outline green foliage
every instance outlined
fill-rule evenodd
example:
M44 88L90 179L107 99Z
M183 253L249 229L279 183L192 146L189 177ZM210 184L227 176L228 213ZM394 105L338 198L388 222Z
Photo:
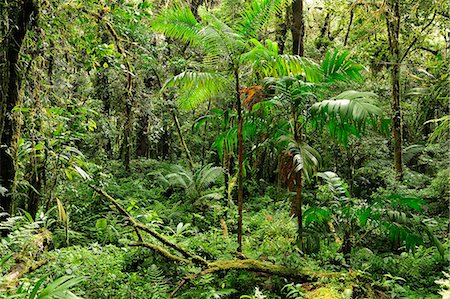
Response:
M213 185L221 181L223 177L223 169L220 167L213 167L210 163L194 171L194 173L178 165L173 165L163 174L159 176L159 183L166 188L170 187L173 188L180 188L185 190L187 198L195 205L208 204L208 201L215 201L223 198L223 191L212 189Z
M383 125L383 121L381 119L383 116L382 110L373 104L374 100L377 96L373 93L369 92L361 92L350 90L342 93L330 100L325 100L321 102L317 103L312 106L311 111L313 118L313 125L320 127L326 126L332 136L344 144L348 145L348 137L349 133L358 136L363 132L367 124L376 129L380 124Z
M49 284L44 288L40 290L41 285L45 282L46 277L39 279L33 288L24 289L23 285L19 287L15 295L8 296L5 298L16 298L39 299L81 299L81 297L77 296L68 290L79 283L85 279L81 277L78 278L70 276L64 276L57 279Z
M105 246L101 246L97 244L93 244L88 247L81 247L77 246L62 249L48 253L48 258L56 259L50 264L50 268L46 270L37 270L35 275L39 275L42 272L50 272L52 276L66 275L68 274L80 277L82 276L86 278L75 286L74 290L85 298L124 297L129 296L131 291L137 296L144 296L147 298L165 298L168 287L167 282L161 269L155 265L151 265L147 268L140 268L138 260L137 265L128 264L128 259L132 256L135 251L124 248L119 248L111 245ZM126 271L128 266L139 267L130 271Z

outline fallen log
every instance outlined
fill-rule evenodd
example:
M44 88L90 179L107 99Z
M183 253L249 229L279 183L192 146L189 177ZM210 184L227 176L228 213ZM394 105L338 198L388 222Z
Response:
M22 250L14 255L14 258L16 262L10 269L9 272L0 279L0 291L4 291L12 287L14 287L19 280L22 276L39 268L50 261L47 259L40 259L41 256L47 248L48 243L51 239L51 234L48 230L44 229L39 229L36 234L31 236L30 240Z

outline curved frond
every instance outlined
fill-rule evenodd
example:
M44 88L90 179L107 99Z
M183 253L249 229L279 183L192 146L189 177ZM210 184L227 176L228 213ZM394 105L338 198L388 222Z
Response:
M298 142L292 139L292 136L283 136L279 138L279 142L283 143L287 142L287 151L289 152L293 159L294 166L293 171L296 172L302 171L304 176L307 181L310 181L313 175L317 173L317 171L320 166L321 162L321 158L319 152L310 146L304 141Z
M237 58L239 54L243 52L246 45L242 36L234 32L232 28L212 14L206 13L203 17L205 21L208 25L203 28L199 33L202 37L202 42L205 53L204 62L214 67L217 67L217 63L223 63L224 60L231 64L236 63L233 59Z
M161 33L168 37L181 40L187 42L194 44L198 44L201 40L201 36L199 34L201 27L195 18L191 10L186 6L180 6L176 5L164 11L154 20L152 24L152 28L156 31Z
M176 86L185 92L179 96L178 103L181 109L194 109L207 100L216 98L217 97L231 86L231 81L226 77L218 73L206 72L197 72L187 71L181 73L167 81L162 88L164 91L167 87Z
M364 68L363 66L349 59L349 51L333 50L335 51L328 51L326 54L324 59L320 65L324 78L325 82L346 81L354 80L355 81L362 81L363 79L361 72Z
M220 167L214 167L213 168L211 164L208 164L201 168L196 175L196 184L197 188L199 191L204 190L209 187L213 184L217 182L223 175L223 169Z
M255 37L257 33L270 19L274 14L280 14L284 6L288 1L284 0L253 0L247 8L241 14L242 21L238 25L238 30L243 36L250 37Z
M440 140L444 140L448 139L449 134L450 130L450 116L446 115L438 119L433 119L426 122L425 123L425 124L432 123L439 123L432 133L429 137L429 142L435 142Z
M256 70L262 72L264 76L277 78L285 76L291 76L293 77L300 76L304 77L307 82L319 82L322 76L318 65L311 60L297 55L290 55L286 54L282 55L278 55L278 47L277 43L270 40L266 40L264 45L255 39L251 39L250 42L252 49L241 56L241 63L246 63L251 65Z
M334 98L314 104L311 108L311 112L313 119L313 125L320 127L327 126L332 136L336 137L345 144L347 143L348 135L350 133L358 136L365 128L367 122L374 127L378 126L383 113L381 109L373 104L377 96L376 94L369 92L362 92L350 90L342 93Z

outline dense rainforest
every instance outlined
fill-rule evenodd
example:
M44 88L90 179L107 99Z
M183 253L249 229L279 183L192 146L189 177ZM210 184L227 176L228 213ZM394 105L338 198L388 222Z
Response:
M231 298L246 299L279 298L450 298L449 208L450 188L449 132L450 58L450 2L442 0L0 0L0 298Z

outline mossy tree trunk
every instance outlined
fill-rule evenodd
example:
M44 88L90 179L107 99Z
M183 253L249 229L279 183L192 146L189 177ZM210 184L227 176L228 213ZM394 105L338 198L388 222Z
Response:
M14 116L13 110L20 102L19 91L21 83L21 77L18 64L19 56L26 33L30 26L32 26L37 13L37 8L35 4L32 0L16 0L8 3L4 2L1 4L2 8L1 19L9 21L9 24L2 24L0 31L1 36L0 69L0 176L0 186L7 189L7 192L0 192L0 207L8 213L12 213L12 196L11 191L16 173L15 158L17 143L19 135L19 127L18 118Z
M390 46L391 62L391 98L392 120L392 128L394 152L394 166L396 174L396 178L400 180L403 178L403 172L402 149L403 144L402 131L402 122L400 100L400 65L401 61L399 40L400 34L400 0L392 0L389 4L389 9L387 10L386 21L388 32L388 37Z

